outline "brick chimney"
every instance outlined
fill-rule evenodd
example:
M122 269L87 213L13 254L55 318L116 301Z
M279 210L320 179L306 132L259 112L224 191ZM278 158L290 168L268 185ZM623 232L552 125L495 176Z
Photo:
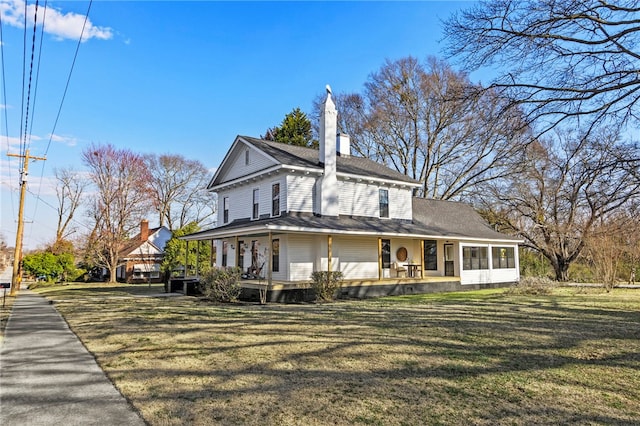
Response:
M147 240L149 236L149 224L148 220L144 219L140 222L140 237L142 242L147 241Z

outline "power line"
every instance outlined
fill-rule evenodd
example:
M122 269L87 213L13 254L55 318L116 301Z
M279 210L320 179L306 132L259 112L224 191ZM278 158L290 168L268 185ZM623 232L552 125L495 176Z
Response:
M29 111L31 99L31 90L33 75L33 67L34 61L36 40L37 30L37 24L38 0L36 0L34 11L34 23L32 40L31 47L31 54L29 68L29 75L27 91L27 97L25 110L24 131L25 145L26 149L30 149L31 136L28 131L29 127Z
M88 8L85 17L81 33L78 42L69 74L58 112L56 117L52 131L50 135L46 150L45 151L45 157L48 152L59 119L63 105L70 82L72 74L78 54L79 49L81 44L90 11L92 3L92 0L90 0Z
M37 194L33 192L29 189L27 187L27 192L34 196L34 197L45 205L58 213L58 207L54 206L50 203L44 199L40 197L40 194ZM70 221L77 225L90 231L93 229L92 226L88 225L73 218ZM35 220L35 217L32 218Z
M42 51L44 32L46 21L46 14L47 10L48 0L45 0L44 7L42 22L42 26L40 34L40 41L38 49L38 54L36 76L35 81L33 101L32 116L29 132L29 135L32 135L34 118L35 118L35 110L38 88ZM34 36L35 38L35 31Z
M27 53L26 55L27 37L27 1L25 0L24 7L24 19L23 42L22 78L21 107L21 112L19 128L19 155L20 153L19 162L19 169L21 172L24 168L24 162L25 148L23 136L22 131L22 124L24 117L25 90L26 68L26 61Z
M5 131L5 137L7 148L7 154L10 149L10 145L9 138L7 105L6 84L5 62L4 59L4 49L0 49L0 55L2 78L3 104L4 115ZM0 12L0 46L4 46L3 32L2 28L3 24L2 19L2 15ZM10 195L12 212L15 212L15 206L12 192L10 192ZM9 162L9 178L12 183L13 180L13 176L11 164Z
M70 84L71 78L74 68L85 30L92 3L92 0L91 0L87 9L81 32L78 41L71 66L69 72L64 91L56 117L52 131L51 131L45 152L45 157L47 156L61 114L64 102ZM40 176L40 182L33 215L34 219L37 212L38 206L38 200L41 200L40 195L41 190L45 164L43 163ZM42 32L44 32L44 18ZM45 16L46 14L46 8L45 10Z

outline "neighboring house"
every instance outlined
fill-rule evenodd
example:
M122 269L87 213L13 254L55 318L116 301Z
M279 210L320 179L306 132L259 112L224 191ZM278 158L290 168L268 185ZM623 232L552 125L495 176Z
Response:
M133 283L158 283L164 281L164 277L160 267L164 257L164 250L167 243L171 238L172 234L170 230L163 226L157 228L149 229L149 224L147 220L142 220L140 226L140 233L128 241L126 245L120 253L120 261L122 264L117 268L116 275L118 281Z
M466 204L412 197L414 190L420 187L420 182L371 160L350 155L349 136L337 134L335 106L328 92L320 120L320 146L319 150L239 136L235 140L207 188L218 195L217 227L182 237L187 243L210 244L214 249L211 263L219 267L240 266L248 279L241 283L245 289L258 289L261 283L268 286L271 300L287 300L286 292L307 288L313 271L341 271L344 277L340 295L357 297L477 288L503 285L519 281L518 239L494 231L472 208Z

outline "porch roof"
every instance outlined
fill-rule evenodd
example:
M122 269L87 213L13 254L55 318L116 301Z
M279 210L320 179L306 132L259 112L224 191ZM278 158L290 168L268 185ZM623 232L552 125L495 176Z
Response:
M516 243L522 241L511 236L494 231L468 204L418 198L413 198L413 221L386 219L382 218L341 216L337 217L322 217L309 214L289 214L278 217L255 220L238 220L230 224L181 237L184 240L205 240L226 238L238 236L258 236L273 233L295 233L367 236L408 237L424 239L433 238L460 240L484 240Z

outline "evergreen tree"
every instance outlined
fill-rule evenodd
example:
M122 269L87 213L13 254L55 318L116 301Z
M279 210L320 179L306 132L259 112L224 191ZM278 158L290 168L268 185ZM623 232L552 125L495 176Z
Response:
M315 148L318 148L318 141L313 139L312 132L312 126L311 122L305 113L301 111L299 107L297 107L286 115L279 127L269 128L263 137L264 139L292 145Z

